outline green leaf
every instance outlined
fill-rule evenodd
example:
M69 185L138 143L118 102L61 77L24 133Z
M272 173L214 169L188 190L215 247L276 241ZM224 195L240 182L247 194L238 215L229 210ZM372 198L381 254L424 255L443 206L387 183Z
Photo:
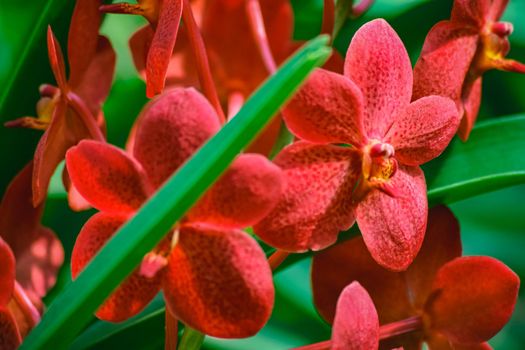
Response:
M467 143L462 142L456 137L446 150L444 154L423 167L426 176L429 201L431 205L440 203L447 204L477 195L510 186L525 183L525 115L505 117L480 123L475 127Z
M250 98L236 116L228 123L209 141L178 171L161 188L153 197L149 199L133 218L125 224L101 250L78 277L54 301L38 325L28 336L20 349L58 349L65 348L86 324L95 310L104 300L139 263L144 255L151 250L204 192L223 172L233 160L250 142L300 85L314 68L323 64L331 53L331 49L326 46L329 39L325 36L320 36L307 44L296 54Z

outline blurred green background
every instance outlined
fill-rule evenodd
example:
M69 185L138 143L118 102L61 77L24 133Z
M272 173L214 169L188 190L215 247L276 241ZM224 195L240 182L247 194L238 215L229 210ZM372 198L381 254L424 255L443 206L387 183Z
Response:
M24 1L0 0L0 119L2 123L21 116L35 114L35 104L38 99L38 86L43 83L54 83L47 58L44 28L50 23L62 45L66 48L67 32L74 1L60 0L38 0ZM521 276L525 278L525 186L519 186L462 201L451 206L461 224L465 255L490 255L502 260ZM279 273L275 280L277 292L276 306L270 322L257 336L243 340L227 341L206 337L204 349L285 349L330 338L330 328L320 319L312 305L309 277L310 260L307 259ZM129 129L145 101L144 84L137 76L131 61L127 41L132 32L146 22L138 16L106 16L101 32L109 36L118 53L117 72L113 88L104 109L106 114L109 141L120 146L124 145ZM432 25L449 16L452 0L378 0L364 17L346 24L336 41L336 47L343 55L354 32L363 23L373 18L384 17L395 28L407 47L413 63L417 58L426 34ZM161 304L157 301L136 320L119 327L98 322L74 344L74 348L83 348L92 343L94 348L162 349L164 330ZM525 77L517 74L492 71L485 75L480 119L499 118L514 114L525 114ZM31 158L41 133L37 131L0 128L0 157L2 164L0 175L0 193L18 170ZM68 208L59 178L55 177L51 187L44 220L60 236L69 255L76 235L83 223L93 212L73 213ZM495 349L524 350L525 338L525 293L523 289L512 320L491 342ZM308 39L318 34L321 24L322 0L292 0L296 16L295 39ZM514 23L515 30L510 39L512 48L509 56L525 62L525 0L511 0L503 19ZM67 263L61 274L60 282L50 296L50 300L70 278Z

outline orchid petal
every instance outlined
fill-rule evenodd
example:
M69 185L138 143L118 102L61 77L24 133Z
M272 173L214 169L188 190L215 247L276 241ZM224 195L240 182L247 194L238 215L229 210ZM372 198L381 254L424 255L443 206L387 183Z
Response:
M439 156L450 142L459 126L460 118L455 103L448 98L439 96L426 96L412 103L403 111L398 116L393 125L387 133L385 141L391 144L395 149L395 156L397 160L404 164L413 166L425 163Z
M5 307L11 298L14 286L15 278L15 259L13 253L7 243L0 237L0 308Z
M433 292L425 306L425 310L430 318L430 328L443 333L454 343L469 344L481 343L493 337L509 321L516 303L519 286L519 277L505 265L496 259L489 257L461 257L447 263L439 270L433 284Z
M488 16L485 18L488 20L497 21L500 19L504 12L508 4L509 0L492 0L492 2Z
M386 268L398 271L406 270L416 256L423 242L427 221L427 213L428 207L426 195L426 186L423 171L418 167L410 167L400 166L394 176L389 180L391 185L397 192L395 198L376 189L371 190L365 198L357 205L356 212L357 221L365 242L372 256L378 263Z
M461 99L463 88L467 73L476 52L479 36L477 31L459 24L448 21L443 21L436 24L429 32L425 40L421 54L414 68L414 83L413 100L432 95L446 96L454 100L461 110Z
M409 104L412 93L412 68L408 54L401 40L397 34L384 19L376 19L362 26L355 34L348 49L345 64L345 74L360 88L364 98L364 130L369 138L381 139L393 121L397 111L404 108Z
M331 247L314 255L312 265L312 287L315 306L323 318L331 323L335 317L337 300L344 287L354 281L359 282L367 291L374 302L381 324L385 324L398 321L414 315L415 311L412 307L407 292L405 280L401 274L384 269L375 262L368 251L361 236L351 240Z
M108 321L117 322L122 321L140 312L154 297L160 291L161 272L152 278L141 276L137 269L116 289L98 310L96 314L98 318ZM89 219L83 227L77 238L72 254L71 265L72 276L74 280L85 267L111 237L128 219L128 215L116 214L97 213Z
M96 53L99 39L98 33L102 18L99 8L102 4L102 0L77 0L75 6L71 20L68 37L68 58L70 69L70 82L71 86L75 86L82 77L90 65L92 60ZM93 84L94 79L90 83L99 88L99 84Z
M379 324L378 315L373 302L366 290L357 282L353 282L343 290L337 302L337 309L332 330L332 350L371 350L378 349L379 345Z
M274 292L271 272L264 253L256 241L244 232L237 230L224 230L210 225L194 223L183 225L180 229L178 242L170 254L163 284L167 306L178 319L205 334L225 338L234 338L247 337L255 334L262 328L269 318L274 303Z
M51 68L56 81L61 91L67 91L67 82L65 68L65 64L63 54L59 43L52 30L50 26L48 26L47 33L47 37L48 55L50 63Z
M352 81L341 75L317 68L312 74L307 81L287 106L284 112L284 118L290 131L300 138L313 143L344 143L359 146L365 141L362 123L363 111L363 98L360 90Z
M482 77L479 77L474 83L467 95L463 97L463 104L464 112L463 117L459 126L458 135L463 141L467 140L473 127L478 115L479 108L480 108L482 89L481 90L482 82Z
M164 88L165 80L171 55L173 51L182 14L182 0L163 0L156 29L148 53L146 66L147 76L147 96L151 98L155 95L161 93Z
M9 310L1 306L0 307L0 349L7 350L16 350L19 346L22 340L14 319Z
M155 33L152 27L148 24L140 28L133 34L129 40L129 46L131 51L132 57L135 67L143 79L147 78L146 77L146 67L147 55L150 48ZM178 45L180 38L178 38L176 46Z
M215 225L228 228L242 228L251 226L261 220L275 207L283 191L283 175L281 169L262 156L254 154L244 154L239 156L222 176L187 215L190 221L204 222Z
M354 222L351 194L359 176L360 164L356 151L350 148L327 145L317 145L306 142L296 142L283 150L274 160L275 164L283 169L285 182L284 193L280 201L271 213L259 223L254 226L254 230L259 237L269 244L280 249L296 252L301 252L309 249L320 250L334 243L340 231L350 228Z
M151 190L145 174L140 164L120 149L109 144L85 139L66 153L66 166L72 181L82 196L97 209L108 212L131 212L139 208L149 195Z
M492 0L454 0L451 16L451 21L476 27L481 28L485 22L490 11L491 5Z
M201 94L191 89L175 89L168 91L152 102L145 108L136 125L133 150L134 157L142 164L155 188L159 186L220 128L219 120L213 108Z

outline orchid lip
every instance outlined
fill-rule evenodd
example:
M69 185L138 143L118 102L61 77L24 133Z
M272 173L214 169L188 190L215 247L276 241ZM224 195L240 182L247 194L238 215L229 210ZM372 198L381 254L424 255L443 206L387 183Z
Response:
M504 38L512 34L514 27L513 29L513 24L508 22L495 22L491 24L491 32L497 35L502 38Z

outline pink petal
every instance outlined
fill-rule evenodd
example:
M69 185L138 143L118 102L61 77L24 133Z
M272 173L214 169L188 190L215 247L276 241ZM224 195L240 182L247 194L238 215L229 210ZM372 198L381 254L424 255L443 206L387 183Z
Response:
M187 215L189 220L207 223L227 228L242 228L251 226L266 216L275 206L279 200L284 188L283 174L280 168L261 155L251 154L242 154L233 163L226 172L213 186Z
M396 159L404 164L413 166L425 163L435 158L441 154L449 143L454 135L459 125L460 119L455 103L451 99L439 96L426 96L412 103L403 111L398 116L386 136L386 142L394 146Z
M94 118L98 116L102 108L102 104L108 96L113 80L115 68L116 56L111 44L107 38L103 36L98 36L94 54L83 71L78 73L76 81L71 78L70 83L72 89L79 95L89 108Z
M466 96L463 96L463 106L464 110L463 117L459 126L458 135L463 141L467 140L478 116L478 112L480 107L482 90L482 77L479 77L474 83L469 92L467 92Z
M149 195L151 190L145 174L140 164L120 149L109 144L85 139L66 153L66 166L72 181L82 196L98 210L110 212L131 212L139 208Z
M98 33L102 17L99 8L102 4L102 0L78 0L75 5L69 29L68 40L68 58L70 69L70 82L73 87L80 80L87 69L96 53L99 39ZM96 86L99 84L94 84L92 79L91 84Z
M492 0L492 4L491 4L489 13L486 19L489 20L498 21L501 17L503 14L508 4L509 0Z
M5 307L11 298L14 286L15 276L15 259L13 253L7 243L0 237L0 308Z
M332 350L371 350L378 349L379 345L379 325L378 316L372 300L366 290L357 282L353 282L344 289L339 298L337 304L337 309L332 330Z
M147 96L151 98L155 95L161 93L164 88L165 80L171 55L173 51L175 44L182 13L182 0L164 0L160 9L158 21L148 54L146 66L147 76Z
M111 295L98 310L96 314L98 318L109 321L116 322L125 320L140 312L153 298L160 291L161 272L152 278L141 276L136 269ZM86 222L78 236L72 253L71 264L72 277L75 279L85 267L117 230L128 219L128 215L116 214L97 213Z
M446 335L453 343L470 344L480 343L494 337L509 320L516 304L519 287L519 277L505 265L496 259L489 257L462 257L451 261L442 267L438 272L433 285L433 293L425 306L425 310L430 318L430 327Z
M9 310L0 305L0 349L5 350L16 350L19 346L22 340L14 319Z
M404 273L413 303L416 308L421 309L423 306L432 290L432 286L437 272L443 265L455 258L460 257L462 253L462 249L459 224L453 213L446 206L437 206L429 209L428 223L424 241L420 250L414 261Z
M357 281L367 290L376 307L381 325L398 321L415 315L416 311L411 304L405 280L402 274L393 272L385 269L380 266L373 260L364 243L362 237L357 237L349 241L335 245L314 255L311 273L314 302L317 309L323 318L329 322L333 322L336 311L336 305L339 295L348 284Z
M284 118L289 129L300 138L315 143L344 143L359 146L364 142L362 120L363 98L360 90L352 81L341 75L317 68L312 74L304 85L287 106L284 112Z
M176 317L186 324L208 335L225 338L239 338L251 336L258 332L268 320L273 306L274 294L272 274L263 251L253 238L241 231L219 229L209 224L184 224L180 229L179 241L170 254L163 284L167 305Z
M334 243L340 231L350 228L354 222L351 193L357 181L360 169L359 156L353 149L344 147L325 145L317 145L305 142L296 142L283 150L275 159L275 164L283 169L285 182L284 194L275 209L264 219L253 228L256 234L267 243L277 248L294 252L301 252L309 249L320 250Z
M364 98L364 117L363 121L366 134L370 138L381 139L394 120L395 114L409 104L412 93L412 68L408 54L400 38L387 22L382 19L376 19L362 26L355 34L348 49L345 64L345 74L360 88Z
M481 28L485 22L489 13L491 5L492 0L454 0L451 16L451 21L457 22L466 25L475 26Z
M413 101L422 97L432 95L439 95L448 97L454 100L461 110L461 98L465 79L476 51L478 43L479 36L477 31L463 25L447 21L443 21L436 24L430 31L425 40L421 55L414 68L414 82Z
M372 256L378 263L386 268L397 271L405 270L412 263L420 248L424 237L427 221L427 212L428 208L426 194L426 187L424 175L419 167L410 167L400 166L395 175L389 180L391 185L398 193L396 197L392 197L377 189L372 190L357 206L356 211L357 221L365 242Z
M136 132L134 140L133 153L134 157L142 164L154 186L158 187L220 128L219 120L213 108L201 94L191 89L174 89L166 92L147 106L143 111L136 125Z

